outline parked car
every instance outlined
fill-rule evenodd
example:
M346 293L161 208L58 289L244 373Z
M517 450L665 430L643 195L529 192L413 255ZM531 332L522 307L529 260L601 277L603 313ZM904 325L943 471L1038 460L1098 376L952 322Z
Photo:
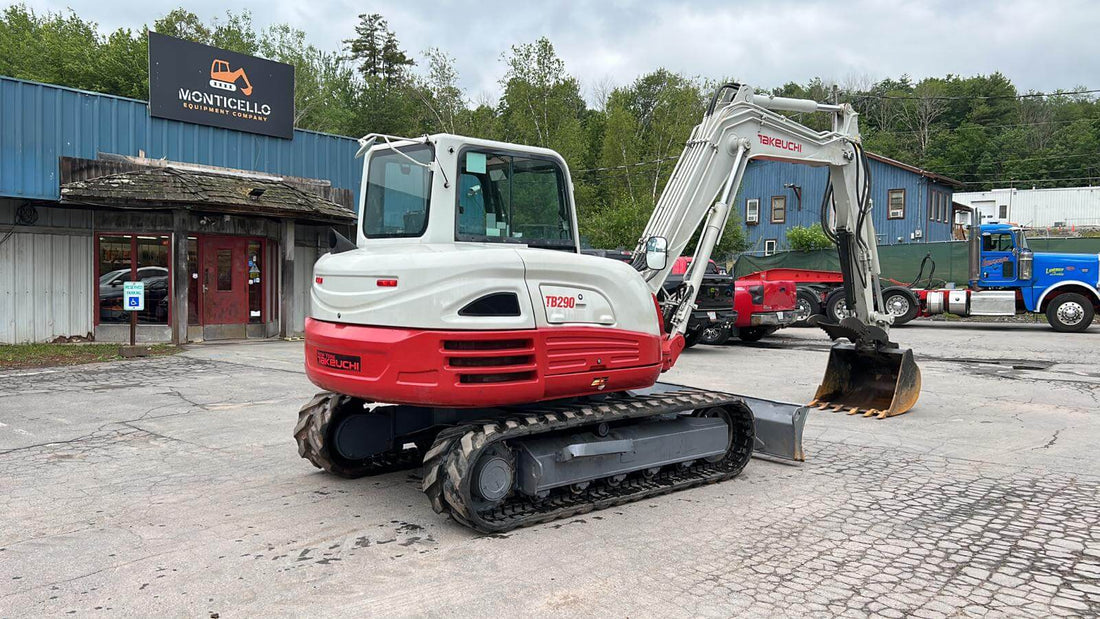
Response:
M131 269L119 269L100 275L98 296L99 306L99 322L104 323L128 322L130 318L123 306L124 283L131 281ZM145 309L139 312L139 319L148 322L164 322L168 317L162 308L166 309L167 305L160 303L168 297L168 268L151 266L137 269L137 279L132 281L143 281L145 285Z

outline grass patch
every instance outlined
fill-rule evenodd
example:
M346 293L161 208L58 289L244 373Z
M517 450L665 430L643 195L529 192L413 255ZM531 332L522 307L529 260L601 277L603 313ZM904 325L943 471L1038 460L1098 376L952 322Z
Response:
M72 365L119 360L123 358L119 355L120 344L88 343L64 343L54 344L35 344L0 345L0 370ZM163 344L151 345L151 356L161 356L173 354L179 351L178 347Z

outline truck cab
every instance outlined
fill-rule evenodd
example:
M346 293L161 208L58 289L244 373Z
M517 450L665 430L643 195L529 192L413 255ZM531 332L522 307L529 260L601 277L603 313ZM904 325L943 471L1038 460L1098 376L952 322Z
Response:
M1007 304L1009 297L1003 293L1013 292L1014 310L1023 309L1029 312L1045 312L1051 325L1059 331L1079 331L1087 328L1100 304L1100 257L1094 254L1036 253L1029 248L1025 232L1019 225L1006 223L989 223L971 229L969 250L970 286L973 291L1002 292L1000 295L981 295L1001 304ZM975 294L971 294L971 306L976 298Z
M986 288L1015 287L1030 281L1032 273L1030 268L1033 255L1027 244L1026 236L1021 228L1005 224L989 224L981 226L979 234L972 239L972 245L978 245L980 259L977 263L977 273L971 272L970 278L972 286ZM973 270L975 264L972 260L971 265Z

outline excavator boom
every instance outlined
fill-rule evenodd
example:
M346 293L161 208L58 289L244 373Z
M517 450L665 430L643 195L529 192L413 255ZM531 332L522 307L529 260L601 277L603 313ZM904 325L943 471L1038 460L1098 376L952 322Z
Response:
M839 324L820 324L833 340L848 339L851 344L839 344L832 350L826 376L813 401L820 407L882 417L905 413L919 397L920 374L910 351L901 349L887 339L893 319L883 304L876 239L871 216L870 171L860 140L857 114L848 104L830 104L757 94L748 86L727 83L715 92L703 120L693 130L635 250L634 264L655 294L661 297L670 336L685 331L706 267L728 219L732 201L742 181L748 162L757 158L829 167L829 183L822 205L822 227L837 246L850 316ZM679 291L666 296L663 287L672 265L659 259L661 249L676 257L699 235L693 259ZM781 111L831 114L832 131L815 131L783 115Z

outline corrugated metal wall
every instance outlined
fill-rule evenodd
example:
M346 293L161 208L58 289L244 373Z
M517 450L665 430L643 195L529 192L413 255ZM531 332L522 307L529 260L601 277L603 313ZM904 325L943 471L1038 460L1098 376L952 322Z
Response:
M353 158L358 146L353 138L296 130L293 141L149 117L146 102L0 77L0 196L58 200L58 157L65 156L95 159L98 152L137 156L143 151L146 157L311 178L328 179L334 186L355 191L359 185L361 162Z
M1100 187L1080 187L1074 188L1026 189L998 189L990 191L957 193L955 198L958 203L981 206L988 203L989 207L983 209L987 221L1000 219L998 210L1002 204L1008 207L1007 220L1028 227L1100 227Z
M310 293L313 283L313 267L318 258L327 251L327 243L329 227L298 224L295 228L294 285L293 307L291 309L293 335L300 335L304 333L304 321L310 310L311 297ZM354 238L355 226L335 226L337 230L350 238Z
M39 209L39 219L34 226L13 226L15 203L0 200L0 343L45 342L61 336L87 336L93 331L93 245L91 231L91 212L71 209Z
M320 254L316 248L297 245L295 249L294 260L294 278L295 294L293 298L292 319L293 335L300 335L304 333L304 321L310 310L313 266Z
M820 207L828 179L828 168L791 163L770 161L751 161L748 167L736 203L738 215L743 223L746 218L746 200L756 198L760 199L760 224L746 226L750 252L763 252L765 239L777 239L779 249L786 248L786 230L794 226L809 226L820 221ZM920 243L951 240L951 227L949 223L929 220L929 190L946 193L949 205L952 189L904 169L872 159L870 163L872 174L873 221L880 244L896 244L900 236L906 242L910 242L910 234L919 229L922 237ZM905 217L900 219L887 219L887 198L890 189L906 189ZM770 218L770 205L772 196L785 196L787 205L786 223L772 224ZM802 187L802 202L800 211L793 189L784 187L785 183Z

